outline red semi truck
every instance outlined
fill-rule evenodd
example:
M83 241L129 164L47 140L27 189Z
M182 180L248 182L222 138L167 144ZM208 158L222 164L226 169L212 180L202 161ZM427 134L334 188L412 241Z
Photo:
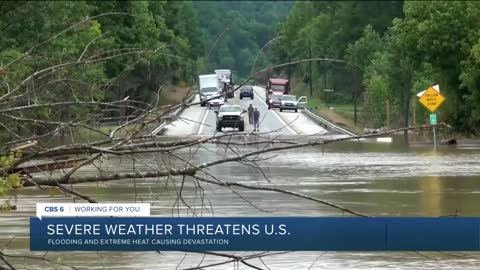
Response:
M274 104L270 104L270 97L273 95L288 95L290 88L289 81L286 79L270 78L268 81L266 88L266 102L269 108L271 107L275 107Z

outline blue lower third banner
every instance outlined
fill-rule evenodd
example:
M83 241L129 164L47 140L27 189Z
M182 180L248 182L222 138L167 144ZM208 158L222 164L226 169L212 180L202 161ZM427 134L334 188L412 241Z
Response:
M30 222L30 250L35 251L376 251L480 251L480 218L358 218L354 217L324 218L297 217L273 218L185 218L139 217L125 218L95 217L39 218L31 217Z

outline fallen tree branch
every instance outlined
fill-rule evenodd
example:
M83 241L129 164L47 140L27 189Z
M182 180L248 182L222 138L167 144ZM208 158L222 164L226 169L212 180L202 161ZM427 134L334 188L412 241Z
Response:
M245 158L271 152L307 147L330 144L336 142L353 140L376 137L387 134L395 133L399 131L430 127L430 125L426 125L422 126L396 129L381 133L358 136L346 137L342 137L334 139L324 140L316 140L304 143L289 145L270 147L255 151L251 151L245 154L228 157L198 165L190 165L180 169L173 168L161 171L155 171L139 173L117 173L108 175L96 176L73 176L67 181L62 181L61 177L37 177L32 180L40 185L54 186L56 182L63 184L73 184L93 182L118 180L123 179L149 177L155 177L178 176L187 175L192 176L199 170L217 165L244 160ZM94 151L94 153L107 153L116 154L115 150L93 147L84 144L84 150ZM70 153L67 151L60 151L60 153L65 154ZM25 183L26 187L30 185L29 183ZM160 148L158 152L163 151Z
M79 270L81 269L64 263L55 261L44 257L45 256L39 257L35 256L23 255L15 255L7 254L3 252L0 252L0 255L4 257L13 258L19 258L23 260L27 259L31 259L44 261L44 262L53 264L70 268L75 270Z
M94 199L73 189L68 188L63 185L59 184L57 184L57 188L58 186L60 190L66 193L68 193L78 197L91 203L97 203L99 202Z
M271 187L255 186L234 182L220 182L211 180L195 175L194 177L200 181L221 186L231 187L232 186L236 186L247 189L254 190L261 190L282 193L313 201L326 205L357 216L364 217L371 217L369 216L341 206L327 201L322 200L306 195L292 191Z
M0 260L4 262L9 268L5 268L1 266L0 266L1 268L0 269L6 269L15 270L17 269L4 258L3 253L0 253Z
M222 257L228 258L229 260L217 263L214 263L206 265L198 265L197 267L185 268L182 270L197 270L223 265L234 262L244 262L248 260L257 259L264 257L279 255L290 253L289 251L281 252L262 252L243 256L239 256L231 254L218 252L206 251L187 251L190 253L202 254L207 255ZM250 264L246 264L247 266L252 267ZM259 269L258 267L253 269Z

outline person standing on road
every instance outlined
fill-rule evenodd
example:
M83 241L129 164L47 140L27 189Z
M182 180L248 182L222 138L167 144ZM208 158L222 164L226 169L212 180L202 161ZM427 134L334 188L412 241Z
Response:
M251 103L248 108L248 114L249 124L252 125L253 125L254 112L254 108Z
M259 127L260 113L256 107L254 110L254 115L253 113L254 119L254 131L259 131Z
M229 90L226 82L224 82L223 92L224 96L225 103L226 102L228 101L228 92Z

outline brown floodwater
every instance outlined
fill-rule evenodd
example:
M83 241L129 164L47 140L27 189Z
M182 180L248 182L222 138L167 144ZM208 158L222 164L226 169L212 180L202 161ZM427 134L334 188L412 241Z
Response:
M226 181L255 185L273 186L302 193L335 203L362 213L374 216L480 216L480 148L439 147L435 152L431 147L410 147L400 144L378 144L349 142L328 146L291 150L264 155L267 159L258 162L263 170L238 163L232 163L215 166L206 171L210 174ZM146 178L77 185L76 190L94 197L101 202L148 202L152 204L152 215L169 216L342 216L346 214L330 207L284 194L237 188L231 189L205 184L199 190L192 179L186 179L182 194L189 207L175 202L182 179ZM472 252L439 253L435 252L293 252L281 254L270 253L261 259L254 259L247 261L263 269L473 269L480 269L480 253ZM170 252L49 252L46 257L54 261L69 264L82 269L184 269L228 260L223 258L192 253ZM73 199L53 191L28 188L12 193L11 201L19 210L0 214L0 243L6 246L3 253L18 255L42 255L45 253L29 251L29 217L35 215L35 203L40 202L72 202ZM141 156L134 162L127 158L111 158L102 160L101 168L106 172L130 172L134 169L140 171L162 167L181 166L181 160L159 155L150 154ZM219 145L206 145L195 153L192 149L177 152L179 156L199 164L232 154ZM11 259L18 269L57 269L58 265L30 259ZM208 269L248 269L246 265L230 263ZM93 165L78 171L80 175L99 174ZM256 147L239 147L237 151L245 152ZM235 255L253 254L251 252L234 252Z

